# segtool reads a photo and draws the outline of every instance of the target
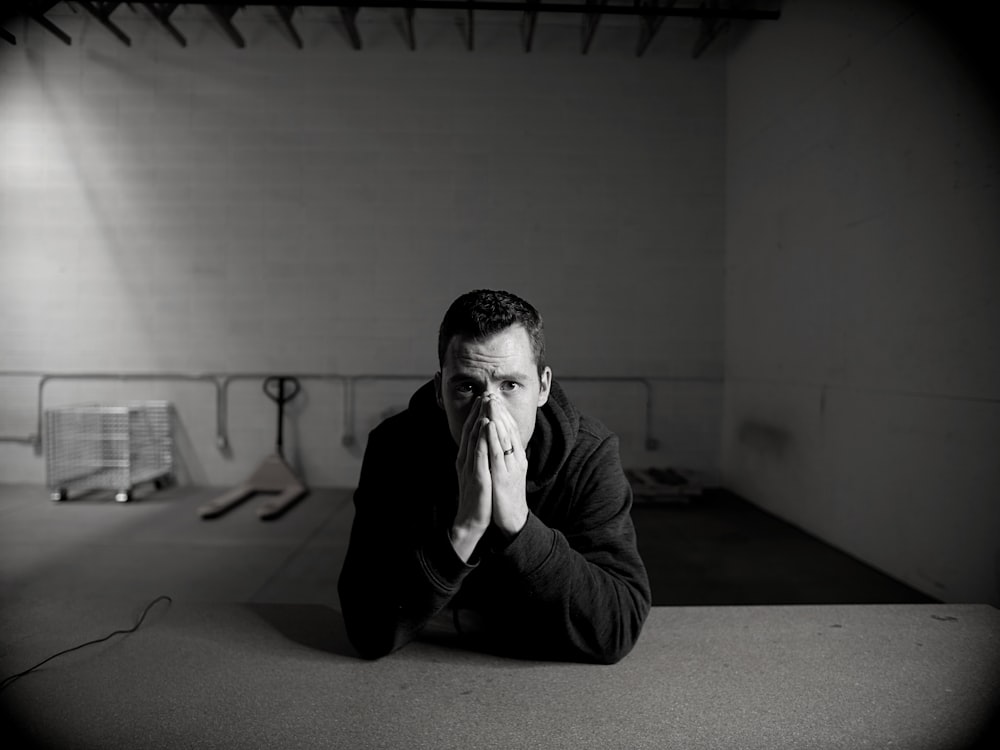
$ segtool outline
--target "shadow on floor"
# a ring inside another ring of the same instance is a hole
[[[635,504],[632,510],[641,555],[646,563],[652,589],[654,605],[828,604],[837,603],[928,603],[937,601],[756,507],[726,490],[711,490],[687,503]]]

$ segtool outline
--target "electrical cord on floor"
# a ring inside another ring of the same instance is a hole
[[[163,601],[172,603],[171,597],[162,594],[150,602],[145,608],[135,624],[130,628],[122,630],[117,630],[101,638],[89,641],[53,654],[30,668],[19,673],[7,676],[0,681],[0,693],[20,678],[36,670],[53,659],[91,645],[95,645],[104,642],[117,635],[126,635],[136,632],[142,624],[148,613],[158,602]]]

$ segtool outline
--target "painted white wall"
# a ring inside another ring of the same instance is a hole
[[[726,248],[726,390],[723,433],[724,483],[755,503],[919,589],[944,600],[1000,602],[1000,218],[998,194],[999,111],[970,62],[969,50],[942,33],[941,23],[904,3],[788,0],[780,23],[758,26],[731,47],[728,69]]]
[[[508,288],[533,302],[546,318],[551,364],[558,374],[693,377],[715,382],[655,383],[653,421],[659,450],[646,450],[644,401],[636,385],[570,385],[570,394],[621,434],[627,465],[674,466],[717,474],[722,414],[725,68],[721,54],[690,60],[695,21],[666,24],[643,59],[635,58],[636,23],[604,19],[588,56],[581,56],[579,20],[540,19],[532,53],[522,52],[518,14],[477,15],[476,50],[468,53],[453,14],[418,13],[418,51],[410,52],[388,13],[361,12],[364,51],[352,51],[332,10],[300,12],[295,18],[306,49],[296,50],[269,9],[240,11],[235,19],[248,44],[237,50],[202,9],[181,7],[173,18],[190,43],[182,50],[145,11],[121,8],[113,18],[134,40],[129,49],[82,12],[49,14],[74,38],[69,48],[36,24],[12,25],[19,45],[0,44],[0,372],[113,372],[434,373],[437,327],[449,302],[472,287]],[[231,386],[228,423],[231,456],[216,450],[213,390],[205,384],[56,382],[46,388],[45,406],[167,397],[179,410],[179,448],[188,480],[218,486],[242,480],[273,447],[276,410],[252,381]],[[365,435],[387,409],[403,405],[416,384],[370,384],[359,389],[355,427],[361,444],[345,448],[343,393],[338,383],[309,381],[303,398],[290,406],[289,451],[314,486],[354,484]],[[0,439],[35,433],[37,377],[0,377]],[[0,440],[0,482],[45,482],[43,461],[28,444]]]

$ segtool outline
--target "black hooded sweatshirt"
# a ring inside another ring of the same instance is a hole
[[[472,612],[484,626],[487,642],[505,653],[524,658],[615,663],[634,646],[651,604],[647,573],[638,553],[630,511],[632,494],[620,463],[617,437],[599,422],[580,414],[554,382],[547,403],[538,410],[535,429],[528,446],[527,503],[530,512],[525,526],[510,542],[490,528],[466,564],[457,556],[447,535],[457,509],[458,488],[455,466],[457,450],[430,381],[413,394],[407,410],[384,421],[370,433],[358,487],[354,496],[355,518],[338,588],[348,636],[362,657],[375,658],[388,654],[416,637],[429,620],[447,606]]]

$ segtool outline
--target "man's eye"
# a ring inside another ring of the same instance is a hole
[[[472,393],[473,389],[472,384],[466,383],[456,385],[454,389],[456,393],[464,394],[468,394]]]
[[[512,391],[517,389],[521,386],[519,383],[512,381],[505,381],[501,386],[502,390]]]

